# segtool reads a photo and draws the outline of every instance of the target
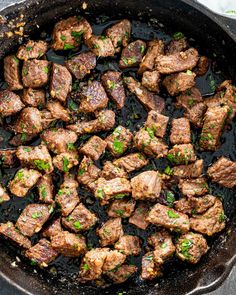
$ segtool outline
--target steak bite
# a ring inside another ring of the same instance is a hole
[[[109,161],[106,161],[104,164],[103,169],[100,176],[103,178],[107,179],[107,180],[115,178],[127,178],[128,176],[126,171],[122,168],[116,166],[116,165]]]
[[[132,195],[133,199],[139,200],[156,201],[159,197],[161,191],[162,185],[162,181],[160,175],[158,171],[146,171],[139,174],[131,179]]]
[[[164,86],[167,90],[170,95],[173,96],[177,95],[178,93],[186,90],[194,86],[195,84],[195,80],[196,74],[189,70],[186,72],[182,72],[170,75],[164,78],[163,83]]]
[[[139,255],[139,254],[141,251],[141,242],[139,237],[131,235],[122,235],[113,247],[126,255],[135,255],[133,256]]]
[[[23,64],[22,71],[22,79],[24,87],[33,88],[40,88],[46,86],[49,80],[49,68],[50,64],[51,63],[46,60],[40,60],[32,59],[34,60],[29,60],[24,62]]]
[[[76,78],[76,79],[80,80],[82,79],[92,71],[96,66],[96,55],[93,53],[89,51],[90,52],[83,52],[75,56],[74,56],[68,60],[67,60],[65,64],[67,68]]]
[[[50,215],[50,206],[49,206],[45,204],[30,204],[25,207],[25,208],[21,213],[16,223],[16,228],[18,228],[22,234],[23,234],[30,237],[39,232],[44,224],[48,219]]]
[[[26,88],[28,89],[24,89],[22,99],[23,103],[29,106],[36,107],[43,107],[45,104],[45,91],[42,89],[38,89]]]
[[[117,127],[116,127],[112,134],[109,135],[105,140],[105,141],[107,144],[107,148],[114,156],[118,157],[122,155],[128,148],[132,143],[133,136],[129,129],[127,129],[124,127],[120,125]]]
[[[201,176],[203,172],[203,160],[201,159],[202,160],[198,160],[192,164],[186,165],[181,165],[173,167],[171,173],[173,175],[180,178],[197,178]]]
[[[114,283],[119,284],[123,283],[124,282],[130,278],[138,269],[136,266],[132,265],[122,264],[124,265],[122,265],[113,271],[107,272],[107,274],[106,274]]]
[[[119,64],[120,68],[124,69],[125,68],[137,66],[141,62],[146,48],[146,44],[144,41],[140,40],[137,40],[130,43],[124,48],[123,49],[121,53],[121,58],[119,62]]]
[[[166,55],[170,55],[181,52],[187,49],[188,45],[186,38],[183,37],[183,38],[171,40],[169,44],[167,46],[165,52]]]
[[[5,117],[10,116],[20,111],[21,111],[24,106],[19,96],[16,94],[8,90],[1,90],[0,93],[0,115],[1,117]]]
[[[92,35],[91,38],[90,38],[85,42],[87,46],[95,55],[99,57],[103,57],[114,56],[115,54],[115,49],[110,38],[108,38],[105,36],[100,36]]]
[[[2,167],[5,168],[10,168],[14,166],[15,166],[17,160],[16,157],[16,150],[14,149],[0,149],[0,162]]]
[[[17,148],[16,155],[20,161],[22,166],[24,167],[25,166],[38,170],[47,174],[50,174],[53,170],[52,159],[48,151],[47,147],[43,144],[36,146],[21,146]]]
[[[102,83],[110,99],[115,102],[118,109],[122,109],[124,107],[126,96],[124,86],[121,77],[121,73],[117,71],[108,71],[102,75],[101,80]]]
[[[136,201],[131,198],[132,199],[128,199],[114,200],[111,204],[109,208],[107,213],[109,217],[118,217],[125,218],[130,217],[134,210],[135,209]]]
[[[214,163],[208,168],[207,173],[213,183],[214,182],[218,183],[221,185],[228,188],[233,188],[236,184],[236,162],[234,162],[224,157],[221,157]]]
[[[184,261],[194,264],[198,263],[201,258],[204,254],[206,254],[209,249],[207,242],[204,237],[200,234],[191,232],[181,235],[176,244],[176,253],[177,257]]]
[[[152,280],[157,277],[161,275],[162,275],[160,267],[160,263],[156,263],[153,258],[153,252],[151,251],[149,252],[147,252],[142,258],[142,265],[141,278],[145,280]]]
[[[52,70],[51,82],[50,87],[50,93],[51,97],[57,99],[62,102],[65,102],[69,93],[70,93],[72,86],[72,77],[70,73],[65,66],[53,63]]]
[[[11,192],[13,194],[18,197],[24,197],[28,192],[37,182],[41,175],[41,173],[37,171],[32,169],[23,168],[19,170],[18,170],[14,177],[10,182],[9,185],[9,189]]]
[[[146,219],[148,216],[149,210],[149,206],[145,203],[140,203],[137,207],[134,212],[129,219],[129,223],[130,223],[141,229],[145,230],[148,227],[149,223]]]
[[[55,50],[67,50],[76,48],[80,45],[82,36],[84,40],[86,40],[90,38],[92,34],[92,29],[90,25],[87,21],[87,20],[83,18],[79,19],[75,16],[64,19],[58,22],[54,27],[54,29],[52,35],[53,42],[52,47]]]
[[[202,76],[206,74],[209,68],[210,63],[208,58],[205,56],[201,56],[199,59],[199,60],[195,69],[194,70],[194,71],[197,76]]]
[[[45,142],[48,148],[48,149],[57,154],[59,154],[70,151],[70,146],[75,143],[77,139],[77,135],[75,132],[61,128],[57,128],[59,129],[52,129],[44,130],[44,131],[41,135],[41,139]]]
[[[44,239],[39,240],[39,242],[30,248],[25,252],[25,256],[29,259],[30,259],[32,263],[36,263],[37,264],[41,267],[46,267],[54,260],[55,260],[58,255],[58,253],[52,248],[51,243],[47,240],[43,238]]]
[[[160,139],[154,136],[154,133],[152,129],[147,128],[147,131],[143,128],[138,131],[134,137],[134,146],[139,150],[143,152],[147,155],[152,157],[161,158],[166,156],[168,152],[168,146]]]
[[[44,174],[39,180],[37,184],[38,191],[39,195],[39,201],[43,203],[47,203],[50,204],[54,203],[54,188],[52,178],[52,176],[48,174]]]
[[[193,196],[199,196],[203,195],[208,192],[208,185],[205,179],[203,178],[199,178],[195,179],[180,179],[179,184],[179,188],[182,192],[182,194],[190,197]]]
[[[125,77],[124,80],[125,83],[131,93],[135,94],[139,101],[144,105],[146,109],[156,111],[160,113],[164,110],[165,106],[165,102],[163,98],[149,91],[144,87],[142,86],[140,82],[136,81],[134,78],[130,77]]]
[[[80,201],[77,190],[78,186],[78,182],[74,180],[72,176],[66,175],[65,174],[64,181],[61,185],[60,188],[55,197],[55,200],[60,207],[61,212],[62,216],[66,216],[69,215]]]
[[[177,145],[174,145],[172,149],[170,150],[169,151],[167,156],[168,160],[177,165],[183,164],[184,165],[188,165],[188,163],[195,162],[197,159],[196,154],[195,156],[194,148],[192,144],[181,144]]]
[[[103,273],[105,273],[110,271],[117,270],[115,269],[124,263],[126,259],[126,255],[125,255],[120,252],[116,250],[110,250],[107,254],[107,256],[105,260],[105,262],[102,269],[103,269]]]
[[[153,110],[149,112],[148,115],[147,119],[145,123],[145,127],[150,129],[153,130],[155,136],[162,138],[163,138],[166,132],[167,126],[169,119],[169,117],[163,115]]]
[[[61,120],[65,122],[66,122],[70,121],[71,117],[69,111],[69,110],[62,106],[62,104],[58,101],[51,101],[47,103],[46,108],[50,111],[53,118]]]
[[[170,136],[170,140],[171,144],[186,144],[191,143],[191,133],[189,120],[185,118],[177,118],[172,120],[172,127]]]
[[[214,205],[207,210],[206,212],[201,215],[194,215],[194,216],[190,218],[190,223],[191,229],[192,229],[197,232],[199,232],[206,235],[211,236],[221,231],[225,228],[226,222],[225,224],[225,219],[224,210],[221,202],[217,197],[214,204]]]
[[[107,145],[106,141],[102,140],[100,137],[96,136],[92,136],[79,150],[79,152],[89,157],[93,160],[95,161],[99,159],[100,157],[104,152]]]
[[[221,134],[222,134],[223,128],[228,115],[229,110],[228,106],[222,106],[217,107],[209,107],[206,112],[204,118],[204,122],[201,135],[200,138],[199,144],[201,149],[206,150],[214,151],[219,146]]]
[[[62,224],[71,231],[77,233],[88,230],[93,226],[94,226],[98,219],[95,214],[90,211],[81,203],[73,210],[73,212],[67,217],[63,217],[62,220]]]
[[[21,80],[20,74],[19,61],[15,55],[9,55],[4,58],[4,79],[8,86],[8,89],[11,90],[19,90],[23,89],[23,86]]]
[[[54,234],[56,235],[51,236],[51,245],[54,250],[59,253],[62,254],[67,257],[77,257],[84,253],[86,249],[86,245],[85,238],[81,236],[71,233],[67,231],[61,231]]]
[[[0,223],[0,235],[7,239],[11,240],[19,246],[24,248],[27,249],[31,247],[31,241],[26,237],[22,234],[21,234],[19,230],[15,228],[14,224],[12,222],[8,221],[7,223]]]
[[[79,164],[78,157],[78,153],[75,151],[69,151],[71,152],[62,153],[58,155],[56,155],[53,159],[53,164],[58,170],[66,172],[70,172],[68,171],[73,167],[78,165]]]
[[[41,57],[46,53],[48,49],[48,45],[47,42],[41,40],[37,41],[29,40],[28,42],[24,44],[19,47],[17,52],[16,55],[20,60],[22,60],[26,61],[30,59],[37,59]]]
[[[45,228],[42,232],[42,236],[46,238],[50,238],[55,235],[59,232],[63,231],[62,230],[61,223],[61,219],[59,218],[57,219],[56,219]]]
[[[123,230],[122,225],[121,218],[114,218],[110,219],[103,224],[101,228],[97,229],[96,232],[100,239],[100,243],[102,247],[115,244],[123,234]]]
[[[196,66],[199,59],[198,53],[196,49],[192,48],[187,49],[189,50],[174,53],[170,55],[159,55],[156,59],[156,69],[162,74],[170,74],[183,71],[190,70]]]
[[[116,23],[107,29],[106,28],[105,35],[109,38],[110,38],[115,49],[115,52],[119,52],[121,48],[121,46],[126,47],[128,44],[130,38],[131,32],[131,23],[128,19],[124,19]]]
[[[108,203],[110,199],[115,198],[122,198],[125,196],[130,195],[131,191],[131,186],[129,181],[125,178],[116,178],[109,180],[107,180],[103,178],[98,178],[97,182],[96,183],[95,197],[99,199],[102,206]]]
[[[159,93],[160,74],[158,71],[146,71],[143,73],[142,80],[142,85],[150,91]]]
[[[163,54],[164,52],[164,44],[162,40],[153,40],[148,42],[148,48],[146,53],[141,62],[139,67],[138,74],[141,74],[145,72],[146,71],[150,71],[154,69],[155,65],[155,61],[158,56]]]
[[[186,109],[184,110],[189,110],[198,103],[204,102],[200,91],[197,87],[193,87],[189,89],[188,89],[180,94],[176,97],[177,102],[176,103],[176,107]]]
[[[183,233],[188,232],[190,228],[190,224],[189,219],[187,215],[174,210],[175,209],[171,209],[168,207],[160,204],[156,204],[155,206],[151,208],[147,221],[158,226],[161,226],[172,231],[180,232]]]
[[[10,200],[10,198],[8,194],[4,188],[3,188],[1,184],[0,185],[0,204],[1,204]]]
[[[127,155],[113,161],[113,164],[118,167],[125,170],[128,174],[129,173],[142,168],[143,167],[148,164],[148,160],[145,155],[144,155],[141,153],[132,153]]]
[[[89,82],[87,86],[84,86],[79,94],[80,100],[80,104],[79,111],[87,113],[96,112],[94,111],[99,110],[107,107],[108,102],[108,98],[106,93],[105,90],[100,82],[96,81],[91,81],[93,82]]]
[[[205,113],[206,113],[207,107],[205,103],[198,103],[191,108],[192,109],[187,110],[184,114],[185,117],[189,119],[189,121],[197,127],[202,128],[203,126],[203,121]]]

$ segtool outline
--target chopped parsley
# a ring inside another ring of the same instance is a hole
[[[72,31],[71,34],[71,36],[75,38],[75,39],[78,44],[81,40],[82,34],[83,36],[84,31],[76,32],[78,31]]]
[[[171,210],[169,210],[168,209],[167,214],[170,218],[179,218],[180,217],[179,214],[178,214]]]
[[[49,170],[50,168],[50,164],[43,160],[34,160],[34,165],[35,165],[37,169],[42,170]]]
[[[69,160],[65,157],[63,157],[63,170],[64,172],[68,172],[69,170],[68,166],[69,164]]]
[[[79,230],[80,228],[81,230],[81,226],[82,227],[80,222],[79,221],[75,221],[73,224],[74,227]]]
[[[220,223],[224,222],[226,217],[225,216],[224,212],[222,212],[219,217],[219,221]]]
[[[35,219],[42,217],[42,213],[38,212],[36,212],[32,214],[31,217]]]
[[[104,193],[102,188],[98,188],[97,191],[97,197],[101,199],[105,198],[104,197]]]
[[[118,140],[119,139],[115,139],[113,143],[113,148],[115,153],[118,154],[122,154],[124,151],[124,144],[123,142]]]
[[[28,73],[28,71],[26,67],[23,67],[23,74],[25,77]]]
[[[175,198],[173,193],[169,191],[168,191],[166,195],[166,200],[167,202],[169,207],[173,207],[173,203],[175,202]]]
[[[67,50],[75,49],[75,46],[71,44],[65,43],[64,46],[65,47],[62,49]]]
[[[106,38],[106,36],[102,35],[101,36],[101,40],[105,40]]]
[[[162,249],[165,249],[167,247],[167,243],[162,243],[161,246]]]
[[[142,46],[141,44],[140,49],[141,54],[143,54],[145,50],[145,46],[143,44]]]
[[[14,54],[13,58],[17,64],[19,64],[19,60]]]
[[[23,150],[26,152],[30,152],[32,150],[28,147],[24,147]]]
[[[31,46],[27,46],[26,49],[26,51],[31,51],[32,49],[32,47]]]
[[[191,70],[187,70],[186,73],[188,75],[192,75],[192,71]]]
[[[38,263],[33,259],[30,261],[30,263],[33,267],[34,266]]]
[[[22,141],[26,141],[27,139],[27,135],[24,133],[21,134],[21,139]]]
[[[65,35],[61,35],[61,40],[64,41],[66,40],[66,36]]]
[[[148,127],[146,129],[151,139],[155,138],[154,137],[154,133],[153,129],[152,129]]]
[[[169,166],[167,166],[164,171],[164,173],[168,175],[172,175],[173,171],[171,167]]]
[[[189,251],[192,245],[192,241],[185,238],[180,244],[180,252],[184,257],[188,259],[191,258],[191,254],[190,256]]]
[[[43,185],[42,184],[39,188],[41,195],[43,200],[45,200],[47,196],[46,187]]]
[[[212,75],[210,75],[209,78],[210,82],[209,83],[210,89],[213,91],[211,92],[215,92],[216,88],[216,82]]]
[[[23,176],[24,176],[24,172],[21,170],[19,170],[16,175],[16,177],[18,181],[22,180]]]
[[[98,44],[94,43],[93,46],[94,49],[98,49],[99,48]]]
[[[75,150],[75,147],[73,143],[69,143],[67,144],[68,150]]]
[[[146,256],[145,259],[145,260],[152,261],[153,259],[153,255],[148,255],[150,256]]]
[[[85,270],[89,270],[90,269],[87,263],[86,262],[83,266],[84,271]]]
[[[68,105],[70,110],[75,111],[77,110],[78,106],[74,101],[70,101]]]
[[[127,195],[125,194],[119,193],[121,194],[117,194],[113,196],[115,199],[120,199],[125,197]]]
[[[117,85],[114,81],[108,80],[107,83],[109,89],[114,90],[118,87],[118,83]]]
[[[48,67],[44,67],[43,69],[44,73],[48,74],[49,72],[49,71]]]
[[[183,33],[181,32],[178,32],[174,33],[173,37],[175,40],[179,40],[185,37]]]
[[[122,217],[124,215],[125,211],[121,209],[115,209],[117,210],[113,210],[113,212]]]
[[[81,167],[83,168],[79,169],[78,174],[80,176],[82,176],[85,172],[86,171],[85,167]]]

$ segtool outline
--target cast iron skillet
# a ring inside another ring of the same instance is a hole
[[[236,37],[231,34],[225,25],[206,9],[190,0],[179,1],[175,0],[148,0],[144,1],[134,0],[125,1],[119,0],[114,2],[107,0],[86,1],[88,5],[86,12],[81,9],[83,1],[67,0],[44,0],[38,1],[31,0],[12,6],[2,11],[2,15],[6,16],[8,21],[13,20],[22,13],[26,22],[25,30],[26,34],[35,34],[54,23],[59,19],[69,15],[80,14],[80,9],[90,21],[101,15],[107,15],[113,19],[119,19],[126,17],[132,20],[147,22],[153,18],[158,19],[152,23],[158,30],[164,26],[164,31],[171,33],[181,31],[195,39],[204,53],[214,52],[219,68],[223,69],[226,77],[236,78],[236,52],[235,47]],[[223,196],[225,208],[228,219],[227,229],[212,241],[212,249],[199,265],[192,267],[183,266],[180,270],[176,269],[171,264],[164,278],[159,280],[155,283],[144,284],[139,281],[130,281],[120,286],[115,286],[101,291],[89,286],[79,286],[72,282],[59,282],[48,277],[41,273],[33,273],[32,267],[22,264],[17,268],[12,269],[10,265],[15,259],[14,251],[8,245],[0,241],[0,275],[13,285],[20,289],[26,294],[38,294],[42,295],[59,294],[115,294],[122,292],[130,294],[157,294],[161,295],[170,294],[198,294],[210,291],[218,286],[226,277],[229,273],[236,260],[236,238],[234,229],[235,223],[236,201],[232,199],[236,191],[223,189],[216,186],[215,190]],[[224,155],[230,156],[232,160],[236,161],[236,152],[231,148],[234,144],[235,128],[231,128],[223,139],[228,141],[223,148]],[[9,39],[4,38],[0,39],[0,59],[17,48],[18,38]],[[0,28],[0,33],[7,29],[4,24]],[[206,159],[212,155],[205,155]],[[139,34],[146,35],[144,31]]]

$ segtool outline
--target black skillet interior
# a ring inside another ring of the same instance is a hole
[[[212,94],[214,86],[226,78],[236,78],[236,53],[234,49],[235,43],[220,27],[202,13],[185,3],[190,1],[116,1],[112,3],[108,1],[87,1],[88,6],[86,10],[81,9],[82,1],[68,1],[58,0],[49,2],[42,0],[39,5],[35,5],[35,1],[27,1],[27,5],[19,5],[19,11],[14,7],[6,10],[9,20],[14,19],[19,13],[23,13],[26,21],[26,31],[39,39],[39,32],[49,32],[55,21],[68,15],[84,15],[94,25],[95,33],[101,33],[104,28],[116,20],[126,17],[133,20],[133,39],[139,38],[147,40],[157,37],[161,38],[168,42],[172,34],[177,31],[182,31],[190,40],[191,44],[199,49],[200,53],[205,54],[212,59],[211,70],[203,77],[197,79],[197,84],[205,98]],[[9,243],[1,241],[1,262],[0,269],[3,275],[13,284],[15,283],[34,294],[73,294],[77,292],[81,294],[116,294],[120,292],[131,294],[140,294],[144,292],[148,294],[185,294],[189,292],[199,293],[211,287],[224,278],[231,268],[236,252],[236,239],[234,229],[234,218],[236,206],[234,199],[235,191],[223,189],[216,185],[211,185],[212,193],[222,197],[228,221],[228,225],[225,232],[209,240],[212,249],[199,265],[192,267],[174,260],[166,265],[164,271],[164,278],[148,283],[141,282],[137,276],[119,286],[112,286],[102,290],[89,286],[83,286],[76,284],[75,274],[78,270],[80,261],[62,258],[57,259],[46,271],[39,271],[35,272],[35,268],[24,262],[18,263],[19,267],[12,269],[10,265],[17,255],[21,257]],[[117,116],[118,121],[132,130],[136,130],[146,118],[146,112],[133,96],[128,96],[126,106]],[[236,135],[235,119],[226,129],[222,138],[222,147],[214,154],[206,152],[202,153],[197,154],[205,160],[205,167],[219,156],[224,155],[236,161],[235,139]],[[37,199],[33,191],[26,199],[20,200],[13,197],[12,202],[3,205],[0,209],[0,222],[7,219],[15,221],[20,212],[28,203],[32,203]],[[105,61],[99,59],[97,69],[94,73],[94,77],[98,78],[105,69],[117,69],[117,61],[111,58]],[[2,57],[16,48],[17,40],[5,40],[0,40],[1,45],[0,56]],[[93,202],[93,197],[81,190],[82,200],[92,211],[97,211],[99,205]],[[166,98],[166,114],[172,117],[180,116],[180,112],[174,111],[172,100],[162,91],[162,95]],[[162,160],[153,160],[150,168],[162,170],[169,164]],[[125,231],[145,238],[145,233],[125,223]],[[1,180],[4,185],[16,170],[1,170]],[[4,139],[1,147],[7,147],[7,142],[11,134],[0,128],[1,135]],[[48,59],[58,62],[63,61],[63,56],[58,57],[51,50],[48,54]],[[93,230],[88,235],[89,242],[98,246]],[[131,258],[130,263],[140,264],[140,257],[136,258]],[[106,218],[104,214],[99,208],[99,215],[102,221]],[[197,142],[197,130],[194,131],[193,141]],[[148,235],[156,229],[152,227],[148,227]],[[134,71],[128,71],[127,74],[134,75]],[[41,38],[48,38],[44,33]],[[35,242],[38,237],[34,237]]]

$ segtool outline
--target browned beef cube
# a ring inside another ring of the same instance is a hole
[[[48,44],[44,41],[41,40],[37,41],[29,40],[28,42],[23,45],[21,45],[18,49],[16,56],[20,59],[26,61],[30,59],[36,59],[41,57],[47,52],[48,48]]]
[[[204,118],[204,122],[200,139],[199,144],[201,148],[201,149],[214,151],[219,145],[220,139],[224,125],[228,115],[229,107],[227,106],[220,107],[214,107],[213,108],[209,107],[206,112]]]
[[[220,157],[214,164],[208,168],[207,173],[213,182],[219,183],[221,185],[225,187],[232,188],[236,185],[236,162],[234,162],[224,157]]]
[[[207,107],[205,103],[198,103],[191,108],[192,109],[186,110],[186,112],[184,114],[186,118],[188,118],[191,123],[192,123],[197,127],[203,127],[203,120],[205,113],[207,109]]]
[[[77,233],[83,231],[89,230],[97,221],[98,219],[95,214],[90,211],[81,203],[73,210],[73,212],[67,217],[62,218],[62,224],[67,228],[73,232]]]
[[[75,257],[79,256],[84,253],[86,249],[86,245],[85,238],[81,236],[71,233],[67,231],[61,231],[51,237],[51,244],[54,250],[61,254],[62,254],[67,257]]]
[[[84,40],[86,40],[90,38],[92,34],[92,29],[90,25],[87,21],[87,20],[83,18],[79,19],[75,16],[64,19],[58,22],[54,27],[54,29],[52,35],[53,42],[52,47],[55,50],[66,50],[73,49],[79,46],[81,42],[82,37],[82,35]]]
[[[145,124],[145,127],[152,129],[155,135],[155,136],[163,138],[166,132],[167,125],[169,120],[169,117],[163,115],[157,112],[152,110],[148,114],[147,120]]]
[[[178,165],[182,164],[187,165],[192,162],[195,162],[197,159],[195,154],[193,145],[191,144],[179,144],[181,145],[176,145],[170,150],[169,151],[167,157],[171,162]]]
[[[9,186],[9,190],[10,190],[12,194],[16,195],[18,197],[24,197],[28,192],[37,182],[41,175],[42,174],[37,171],[32,169],[23,168],[23,169],[18,170],[13,179],[13,180],[10,181]]]
[[[124,69],[125,68],[136,66],[142,61],[143,56],[145,52],[146,47],[146,43],[144,41],[140,40],[137,40],[132,42],[122,50],[121,57],[119,64],[120,68]]]
[[[132,199],[123,199],[119,200],[114,200],[110,206],[107,213],[109,217],[118,217],[125,218],[130,217],[133,212],[135,207],[136,201]]]
[[[91,38],[86,41],[86,44],[89,49],[97,56],[99,57],[103,57],[114,56],[115,54],[115,49],[110,38],[108,38],[105,36],[100,36],[92,35]]]
[[[162,185],[162,181],[159,172],[155,171],[146,171],[139,174],[131,179],[132,195],[133,199],[139,200],[156,201],[159,197],[161,191]]]
[[[25,208],[21,213],[16,223],[16,226],[21,232],[23,234],[30,237],[36,233],[38,233],[41,229],[44,224],[48,219],[50,215],[50,211],[51,207],[45,204],[30,204],[25,207]]]
[[[39,196],[39,201],[43,203],[47,203],[51,204],[54,203],[54,188],[52,179],[51,175],[47,174],[44,174],[39,180],[37,184]]]
[[[149,206],[145,203],[140,203],[137,207],[135,211],[129,219],[129,223],[130,223],[141,229],[145,230],[149,224],[149,223],[146,219],[148,215],[149,210]]]
[[[124,264],[119,267],[119,268],[114,271],[110,272],[107,273],[107,275],[114,283],[119,284],[124,282],[130,278],[137,270],[139,268],[135,267],[137,266]]]
[[[3,204],[1,203],[6,202],[10,200],[10,198],[8,194],[2,186],[0,183],[0,204]]]
[[[142,257],[142,267],[141,278],[144,280],[152,280],[157,277],[162,275],[160,268],[160,262],[159,264],[154,261],[154,256],[152,251],[148,252]]]
[[[100,173],[100,169],[95,165],[91,159],[85,156],[84,156],[79,166],[77,177],[78,182],[83,185],[87,187],[91,190],[93,191],[96,187],[95,181],[99,178]]]
[[[194,72],[195,72],[197,76],[202,76],[206,74],[209,68],[209,64],[210,65],[208,57],[204,56],[201,56],[199,59],[199,60],[195,69],[194,68]]]
[[[182,39],[177,39],[171,40],[171,41],[167,46],[166,50],[165,51],[166,55],[171,55],[177,53],[178,53],[187,49],[188,45],[186,38],[180,38]]]
[[[103,87],[101,83],[97,81],[93,81],[88,84],[88,85],[83,87],[81,92],[80,93],[80,97],[81,101],[79,110],[82,112],[91,113],[89,112],[94,112],[101,109],[106,108],[108,103],[108,98],[104,88]]]
[[[72,176],[67,175],[64,177],[64,181],[61,185],[60,188],[55,197],[55,201],[57,202],[60,207],[62,216],[66,216],[69,215],[80,201],[77,190],[78,186],[78,182],[74,180]]]
[[[160,73],[157,71],[146,71],[143,73],[142,80],[142,85],[148,89],[149,91],[156,92],[158,93],[159,91]]]
[[[68,95],[71,90],[72,84],[72,77],[70,73],[65,66],[53,63],[52,70],[52,74],[50,88],[50,93],[51,97],[59,100],[63,102],[65,102]]]
[[[110,27],[105,31],[105,35],[109,38],[110,38],[114,47],[116,52],[119,52],[121,47],[122,46],[126,47],[128,44],[131,33],[131,23],[128,19],[124,19],[116,23]]]
[[[164,110],[165,106],[165,102],[163,98],[149,91],[144,87],[142,86],[140,82],[136,81],[134,78],[130,77],[125,77],[124,80],[130,92],[131,92],[136,95],[138,99],[148,110],[152,110],[156,111],[160,113]]]
[[[133,153],[113,161],[113,163],[114,165],[124,169],[127,173],[129,173],[135,170],[141,169],[143,167],[148,164],[148,159],[141,153]]]
[[[45,105],[45,91],[42,89],[38,89],[26,88],[28,89],[24,89],[22,100],[25,104],[34,107],[41,107]]]
[[[115,249],[120,250],[120,252],[125,254],[126,255],[139,255],[139,254],[141,251],[141,242],[139,237],[130,235],[122,235],[116,244],[114,246]]]
[[[138,72],[140,74],[144,73],[145,71],[149,71],[153,69],[154,69],[156,57],[164,53],[164,44],[162,40],[153,40],[149,42],[148,43],[148,48],[146,53],[140,64]]]
[[[225,219],[224,210],[221,201],[218,199],[216,199],[214,205],[207,210],[206,212],[201,215],[194,215],[194,216],[190,218],[190,223],[191,229],[192,229],[197,232],[199,232],[206,235],[211,236],[218,232],[222,231],[225,227],[226,223],[225,224]]]
[[[107,148],[113,155],[118,157],[122,155],[128,148],[130,145],[131,147],[133,137],[132,133],[127,129],[121,125],[117,127],[116,128],[111,135],[108,136],[105,140],[107,144]]]
[[[58,255],[58,253],[52,248],[51,244],[48,240],[44,239],[40,239],[39,242],[32,247],[26,251],[25,256],[33,262],[31,263],[35,263],[37,264],[41,267],[47,267]]]
[[[155,206],[151,208],[147,221],[156,225],[159,226],[169,229],[172,231],[180,232],[184,233],[189,231],[190,225],[189,219],[187,215],[174,210],[175,209],[171,209],[168,207],[160,204],[156,204]]]
[[[52,159],[48,151],[47,147],[43,144],[36,146],[21,146],[17,148],[16,155],[20,161],[22,165],[22,166],[26,166],[43,172],[47,174],[50,174],[53,170]]]
[[[48,226],[42,231],[42,236],[47,238],[51,238],[52,236],[57,234],[57,233],[62,231],[61,223],[61,219],[59,218],[57,219],[56,219]]]
[[[1,166],[5,168],[10,168],[14,166],[16,162],[16,155],[15,157],[16,150],[14,149],[7,149],[1,150],[0,148],[0,158]]]
[[[89,157],[93,160],[98,160],[105,150],[107,143],[99,137],[97,136],[92,136],[79,150],[79,152]]]
[[[73,167],[78,165],[79,163],[78,159],[78,155],[77,151],[69,151],[71,152],[62,153],[58,155],[53,158],[53,164],[58,170],[66,172],[70,172],[68,171]]]
[[[102,247],[109,245],[113,245],[123,234],[123,230],[121,220],[121,218],[112,218],[114,219],[110,219],[104,223],[100,229],[96,229],[98,230],[96,232],[100,239],[100,243]]]
[[[177,118],[172,120],[172,127],[170,137],[170,141],[173,145],[176,144],[186,144],[191,143],[191,133],[189,120],[185,118]]]
[[[77,139],[77,136],[75,132],[61,128],[56,129],[58,130],[53,129],[49,130],[45,130],[41,135],[41,139],[45,142],[48,148],[48,149],[57,154],[59,154],[65,152],[70,151],[70,149],[71,145],[75,143]]]
[[[101,177],[102,177],[108,180],[110,179],[117,178],[127,178],[127,172],[122,168],[116,166],[116,165],[109,161],[106,161],[104,164],[103,169],[101,173]]]
[[[198,263],[201,258],[209,249],[207,242],[204,237],[201,234],[190,232],[189,233],[181,235],[176,244],[176,253],[177,257],[184,261],[194,264]]]
[[[44,109],[40,112],[41,116],[41,121],[43,129],[43,130],[49,128],[51,123],[55,123],[54,122],[56,123],[56,119],[54,118],[53,117],[51,112],[45,109]]]
[[[71,117],[70,116],[69,110],[62,106],[62,104],[58,101],[51,101],[47,103],[46,108],[50,111],[53,118],[62,120],[62,121],[66,122],[70,121]]]
[[[16,134],[15,137],[14,135],[10,141],[9,140],[10,145],[14,146],[18,146],[28,143],[32,140],[38,135],[34,134],[30,134],[23,133],[19,134]]]
[[[125,255],[120,252],[116,250],[112,250],[108,252],[107,255],[105,262],[102,269],[104,273],[112,271],[124,263],[126,258],[126,255]]]
[[[121,198],[127,195],[130,195],[131,191],[131,186],[129,181],[125,178],[116,178],[109,180],[107,180],[103,178],[99,178],[96,184],[95,197],[99,199],[102,205],[103,205],[107,204],[110,199],[115,198]]]
[[[90,52],[83,52],[79,54],[66,61],[66,63],[65,63],[67,68],[78,80],[82,79],[93,70],[96,66],[96,56],[94,53]]]
[[[156,59],[156,69],[162,74],[169,74],[177,72],[185,71],[186,70],[190,70],[196,66],[199,58],[197,50],[193,48],[188,49],[188,50],[175,53],[174,53],[170,55],[159,55]]]
[[[202,160],[198,160],[192,164],[186,165],[182,165],[176,166],[172,168],[171,174],[180,178],[197,178],[201,176],[203,172],[203,160],[201,159]]]
[[[203,178],[198,178],[196,179],[180,179],[179,184],[179,188],[182,192],[183,195],[190,196],[199,196],[203,195],[208,192],[208,185],[205,179]]]
[[[103,85],[107,92],[109,97],[116,103],[118,109],[120,109],[124,107],[126,96],[123,84],[121,77],[121,73],[116,71],[108,71],[102,75],[101,80]]]
[[[50,63],[46,60],[39,60],[33,59],[35,60],[29,60],[24,62],[22,70],[22,79],[24,87],[35,88],[45,87],[48,82],[49,78],[49,67]]]
[[[197,87],[193,87],[189,89],[188,89],[180,94],[175,98],[177,99],[176,106],[180,108],[184,108],[185,110],[189,110],[198,103],[204,102],[203,101],[203,99],[201,93]]]
[[[168,151],[168,146],[160,139],[154,136],[154,132],[151,128],[150,130],[148,127],[146,131],[143,127],[136,134],[134,138],[134,145],[138,150],[142,151],[149,156],[159,158],[161,158],[167,155]]]
[[[191,205],[191,204],[190,200],[195,197],[190,197],[192,198],[182,198],[175,202],[174,208],[178,211],[183,213],[186,214],[191,215],[193,211],[194,213],[195,211]]]
[[[186,90],[194,86],[195,84],[195,80],[196,74],[191,71],[188,70],[187,72],[183,72],[170,75],[165,78],[164,77],[163,83],[169,94],[173,96],[178,94],[178,93]]]
[[[21,80],[19,66],[19,62],[18,58],[14,55],[9,55],[4,58],[4,79],[8,86],[9,90],[19,90],[23,89],[23,84],[22,86]]]
[[[20,111],[24,106],[19,96],[12,92],[8,90],[3,90],[1,91],[0,92],[0,111],[1,117],[11,116],[12,115]]]
[[[17,230],[12,222],[8,221],[7,223],[0,223],[0,236],[1,234],[4,238],[9,239],[14,242],[19,246],[27,249],[31,247],[31,243],[29,239],[22,234],[21,234],[19,230]]]
[[[77,121],[75,124],[71,125],[67,125],[67,128],[75,132],[79,135],[87,134],[92,133],[96,133],[102,131],[107,131],[111,129],[115,124],[115,113],[111,110],[102,110],[97,114],[97,118],[95,120],[87,121]]]

